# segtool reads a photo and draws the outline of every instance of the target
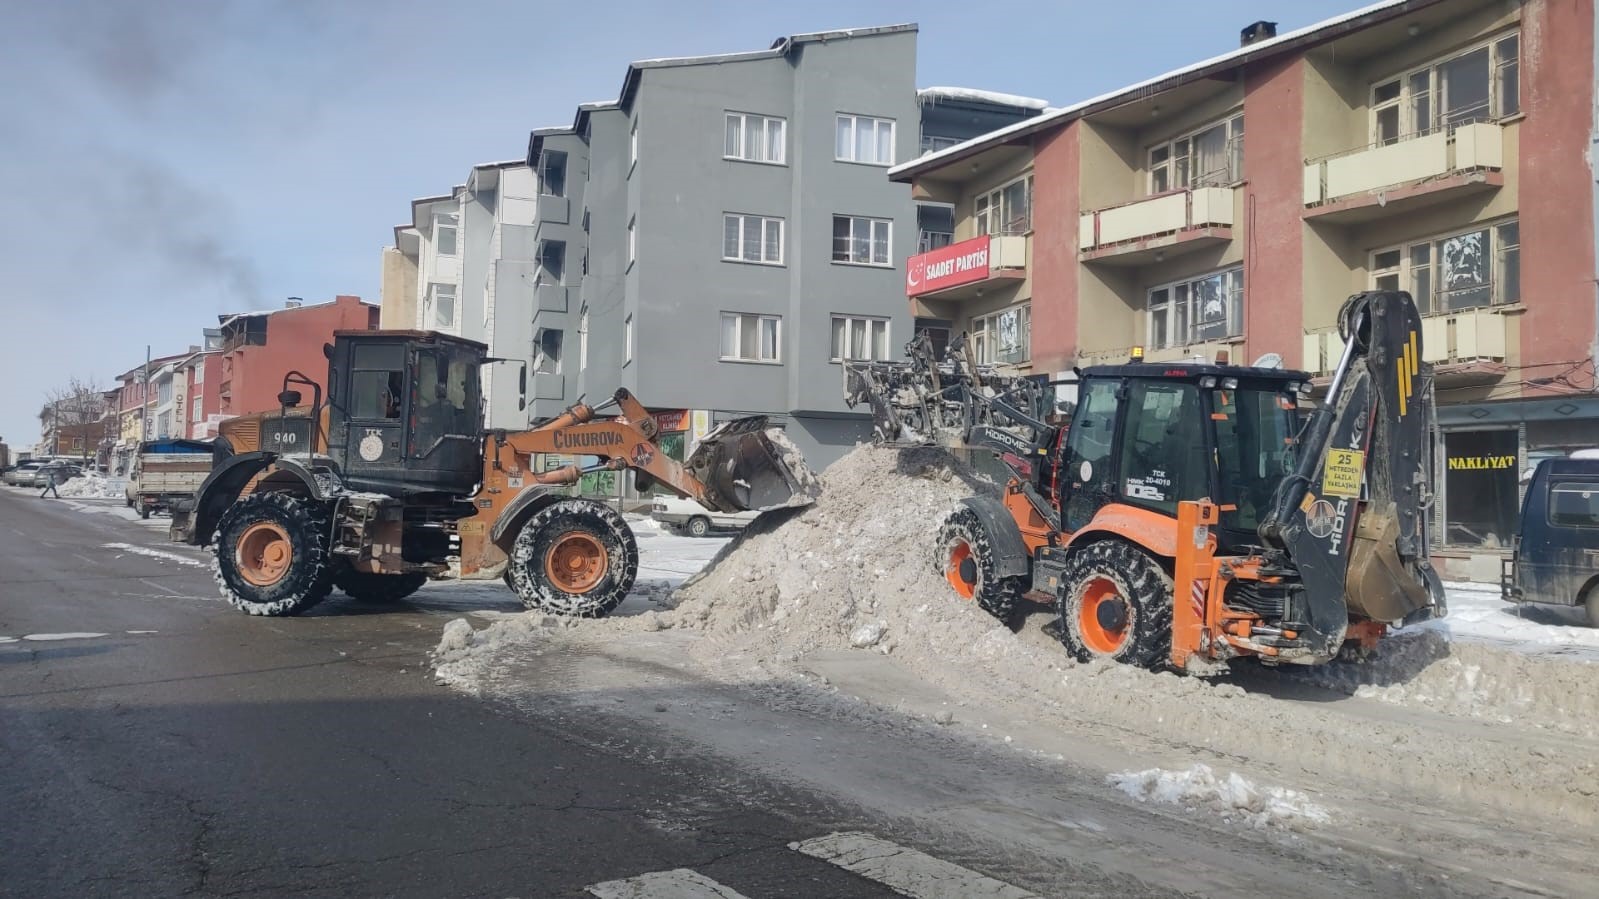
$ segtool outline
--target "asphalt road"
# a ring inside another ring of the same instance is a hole
[[[457,606],[430,604],[426,589],[414,604],[371,609],[337,596],[304,618],[248,618],[220,602],[200,552],[163,544],[158,531],[112,516],[111,503],[64,503],[5,488],[0,498],[0,896],[555,896],[582,895],[586,886],[655,871],[689,868],[747,896],[893,896],[877,883],[786,847],[863,822],[832,802],[773,783],[754,782],[639,733],[608,749],[598,729],[497,707],[435,686],[424,656]],[[196,560],[188,565],[115,547],[140,544]]]

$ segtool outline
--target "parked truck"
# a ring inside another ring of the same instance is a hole
[[[137,510],[142,518],[148,519],[154,512],[170,512],[178,504],[189,499],[204,482],[212,469],[213,447],[209,442],[164,438],[141,443],[134,457],[124,493],[127,506]]]
[[[1502,599],[1512,603],[1574,606],[1582,608],[1589,626],[1599,627],[1599,451],[1576,452],[1571,458],[1545,459],[1538,464],[1527,486],[1512,556],[1504,562],[1501,583]]]

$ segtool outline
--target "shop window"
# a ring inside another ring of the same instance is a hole
[[[1453,431],[1444,434],[1445,458],[1445,542],[1451,545],[1497,549],[1509,546],[1517,523],[1519,504],[1518,473],[1518,434],[1515,430]]]

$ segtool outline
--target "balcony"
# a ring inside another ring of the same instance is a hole
[[[907,263],[906,296],[921,299],[960,300],[981,295],[985,290],[1025,280],[1027,272],[1028,238],[1023,235],[985,235],[912,256]]]
[[[1200,187],[1168,193],[1122,205],[1083,213],[1080,218],[1078,235],[1081,261],[1124,266],[1146,265],[1166,256],[1189,252],[1231,240],[1234,221],[1234,190],[1226,187]]]
[[[540,223],[557,224],[564,225],[570,223],[570,201],[565,197],[542,194],[537,198],[537,218]]]
[[[1507,328],[1505,310],[1488,307],[1433,314],[1422,318],[1421,347],[1422,361],[1433,364],[1436,382],[1440,386],[1474,386],[1495,383],[1506,374]],[[1341,358],[1345,345],[1335,326],[1306,332],[1303,339],[1303,368],[1317,375],[1329,376]]]
[[[1312,161],[1304,168],[1304,201],[1307,218],[1338,223],[1355,223],[1472,194],[1496,189],[1503,185],[1504,129],[1495,122],[1471,122],[1420,134],[1390,144],[1359,149]]]
[[[564,396],[564,376],[560,374],[541,372],[536,372],[533,376],[531,400],[562,400]]]

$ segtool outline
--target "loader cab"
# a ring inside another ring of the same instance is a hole
[[[352,489],[402,496],[432,493],[461,495],[470,492],[482,475],[482,441],[480,372],[488,349],[481,343],[432,332],[406,331],[339,331],[328,348],[330,400],[328,451]]]
[[[1310,374],[1285,370],[1208,365],[1155,363],[1092,367],[1082,371],[1074,413],[1068,430],[1057,497],[1064,531],[1073,532],[1087,525],[1103,507],[1116,502],[1175,519],[1177,502],[1209,498],[1221,508],[1216,536],[1223,552],[1262,543],[1256,531],[1269,509],[1278,484],[1293,471],[1297,461],[1295,441],[1299,428],[1298,403],[1300,386],[1309,383]]]

